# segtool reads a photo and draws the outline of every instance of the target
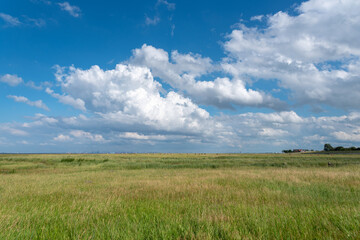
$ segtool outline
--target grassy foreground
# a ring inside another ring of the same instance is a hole
[[[206,154],[117,154],[82,155],[0,155],[0,239],[360,239],[360,155],[270,154]]]

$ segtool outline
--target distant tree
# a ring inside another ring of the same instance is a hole
[[[357,148],[353,146],[349,148],[351,149],[350,150],[354,151],[358,149]]]
[[[332,144],[328,144],[328,143],[324,145],[324,151],[332,151],[335,149],[330,145]]]
[[[342,151],[346,150],[343,146],[339,146],[334,149],[336,151]]]

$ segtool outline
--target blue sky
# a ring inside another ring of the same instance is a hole
[[[321,149],[324,143],[348,146],[360,146],[360,113],[358,104],[360,100],[360,42],[360,4],[357,0],[263,1],[170,1],[165,0],[143,1],[89,1],[16,0],[0,2],[0,133],[0,152],[275,152],[290,148]]]

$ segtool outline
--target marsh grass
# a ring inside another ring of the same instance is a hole
[[[0,155],[0,239],[360,239],[360,155],[316,155],[294,154],[159,154],[104,154],[98,155],[73,154],[69,155]],[[330,168],[328,162],[332,163]]]

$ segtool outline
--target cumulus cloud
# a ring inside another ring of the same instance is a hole
[[[275,109],[283,109],[287,106],[279,100],[274,98],[268,94],[251,89],[246,89],[244,81],[239,78],[228,79],[228,77],[221,78],[219,77],[210,81],[201,81],[196,78],[211,73],[216,69],[210,58],[204,58],[200,55],[191,53],[185,54],[181,54],[177,51],[171,52],[171,61],[167,52],[162,49],[158,49],[145,44],[139,49],[135,49],[130,60],[131,64],[149,67],[155,76],[160,78],[175,88],[185,92],[190,97],[200,104],[211,105],[221,108],[232,108],[232,105],[246,106],[267,107]]]
[[[267,128],[263,128],[259,133],[260,136],[269,137],[279,137],[289,134],[289,132],[284,130],[279,129]]]
[[[59,141],[62,142],[67,141],[71,141],[72,139],[71,137],[67,135],[60,134],[52,139],[55,141]]]
[[[7,74],[1,77],[0,78],[0,82],[2,82],[14,87],[15,86],[19,85],[19,84],[23,83],[23,79],[22,78],[17,76],[18,75],[13,75]]]
[[[181,54],[177,51],[173,51],[170,56],[175,63],[171,63],[169,59],[169,54],[165,50],[156,48],[145,44],[139,49],[133,49],[133,55],[130,60],[130,63],[138,65],[142,65],[148,67],[152,70],[153,74],[162,78],[169,83],[173,85],[181,85],[181,75],[186,73],[193,76],[199,76],[213,71],[212,60],[209,58],[202,58],[202,56],[198,54]]]
[[[58,4],[61,8],[62,10],[67,12],[72,16],[78,18],[76,17],[80,17],[81,11],[81,9],[77,6],[72,5],[68,2],[61,2],[63,3],[58,3]]]
[[[89,132],[86,132],[82,130],[72,130],[69,134],[79,139],[87,139],[92,141],[99,142],[104,141],[104,139],[102,135],[98,134],[93,134]]]
[[[41,101],[43,100],[31,101],[27,98],[23,96],[8,95],[7,97],[12,99],[17,102],[22,102],[28,105],[43,109],[47,111],[49,111],[49,108]]]
[[[19,19],[10,15],[4,13],[0,13],[0,18],[5,22],[6,22],[7,25],[12,26],[18,26],[22,24],[19,20]]]
[[[229,58],[225,58],[222,64],[225,71],[235,77],[240,77],[244,79],[277,79],[279,86],[290,90],[292,98],[299,104],[325,104],[341,108],[358,109],[360,97],[357,93],[360,89],[360,75],[358,70],[360,53],[360,45],[358,40],[360,36],[360,20],[358,12],[360,11],[360,3],[355,0],[340,1],[334,0],[310,0],[301,4],[296,10],[298,14],[293,16],[281,11],[273,15],[267,15],[266,20],[267,26],[263,28],[250,28],[242,24],[238,24],[238,28],[232,31],[228,36],[228,41],[224,42],[224,47],[228,54]]]
[[[74,106],[74,99],[78,102],[81,108],[91,111],[107,119],[112,119],[122,122],[135,123],[150,126],[156,129],[171,130],[175,131],[180,129],[197,132],[203,125],[201,124],[209,118],[209,113],[203,109],[200,108],[189,99],[182,96],[175,92],[171,91],[164,96],[160,94],[161,89],[161,84],[153,79],[152,74],[148,68],[130,65],[118,64],[115,69],[109,70],[103,70],[98,66],[93,66],[89,69],[85,70],[69,67],[67,72],[64,68],[58,68],[57,79],[61,86],[64,95],[54,94],[50,89],[46,89],[48,93],[65,103],[62,98],[72,99],[67,103]]]
[[[293,111],[282,111],[284,112],[268,113],[257,113],[254,115],[250,113],[247,115],[251,116],[255,116],[265,122],[282,123],[302,123],[304,120]]]

